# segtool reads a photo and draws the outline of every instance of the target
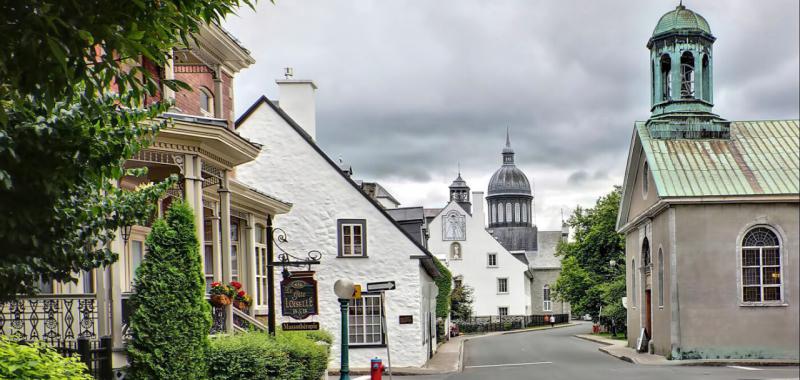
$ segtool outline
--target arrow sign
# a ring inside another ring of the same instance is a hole
[[[368,292],[377,291],[394,290],[396,288],[395,283],[395,281],[385,281],[381,282],[367,283],[367,290]]]

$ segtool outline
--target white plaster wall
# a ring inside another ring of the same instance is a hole
[[[238,179],[258,189],[293,204],[291,212],[281,216],[273,223],[288,233],[289,242],[283,245],[291,253],[301,256],[311,250],[319,250],[323,255],[320,265],[314,267],[317,273],[320,314],[305,320],[318,322],[335,337],[330,363],[331,368],[339,368],[340,346],[340,307],[333,290],[333,283],[340,278],[348,278],[366,287],[366,283],[387,280],[396,280],[397,289],[386,293],[386,311],[393,366],[422,366],[427,358],[423,346],[421,316],[422,306],[430,301],[423,298],[419,260],[409,258],[425,254],[411,241],[333,167],[299,134],[266,104],[262,104],[238,129],[241,135],[264,146],[259,156],[254,162],[240,166],[237,171]],[[337,258],[337,219],[366,219],[367,249],[368,258]],[[386,358],[386,348],[350,348],[350,368],[367,368],[372,357]],[[398,315],[413,315],[414,324],[399,325]],[[279,323],[292,320],[279,316]],[[276,272],[276,280],[280,279],[280,274]]]
[[[530,293],[525,291],[529,284],[529,280],[524,273],[529,267],[514,257],[486,231],[484,223],[485,220],[482,193],[473,192],[473,200],[475,205],[473,215],[469,215],[455,202],[450,202],[429,224],[430,237],[428,243],[428,250],[441,259],[447,258],[447,265],[454,276],[463,276],[463,282],[474,289],[473,311],[476,316],[498,315],[498,307],[509,307],[509,315],[521,315],[528,314],[530,309]],[[442,241],[442,216],[451,210],[457,210],[466,216],[466,240],[460,242],[462,249],[462,260],[449,260],[450,245],[453,241]],[[497,294],[497,278],[508,277],[508,294]],[[488,267],[487,256],[489,252],[498,254],[498,267]]]

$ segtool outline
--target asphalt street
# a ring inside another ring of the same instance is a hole
[[[580,324],[575,326],[470,339],[464,345],[464,372],[437,376],[405,376],[397,378],[404,380],[417,379],[421,380],[530,379],[553,380],[577,380],[592,379],[635,380],[650,379],[654,380],[679,379],[727,380],[800,379],[800,369],[796,367],[706,367],[637,365],[620,360],[598,351],[599,344],[575,338],[574,334],[589,333],[590,324]]]

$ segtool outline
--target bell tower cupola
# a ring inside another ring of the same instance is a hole
[[[449,187],[450,195],[450,200],[455,201],[464,208],[466,212],[471,214],[472,210],[472,205],[470,199],[470,188],[467,184],[465,180],[461,176],[460,168],[459,166],[458,177],[453,181]]]
[[[729,138],[729,123],[712,113],[713,103],[713,45],[716,38],[712,35],[709,24],[701,15],[686,8],[681,2],[675,9],[663,15],[658,22],[646,46],[650,51],[651,117],[648,122],[653,138]]]

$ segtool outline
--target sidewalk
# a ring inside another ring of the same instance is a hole
[[[598,350],[614,357],[634,364],[645,365],[697,366],[728,366],[732,365],[741,366],[796,366],[800,365],[800,361],[794,360],[772,359],[707,359],[685,360],[669,360],[662,356],[638,352],[632,348],[627,347],[627,341],[614,340],[589,334],[579,334],[574,337],[602,344],[606,346],[599,347]]]

